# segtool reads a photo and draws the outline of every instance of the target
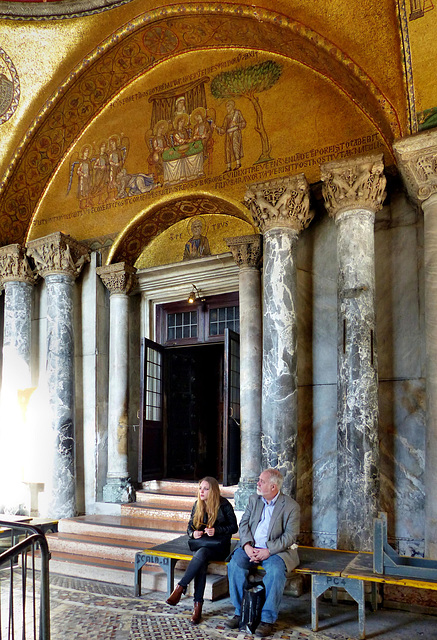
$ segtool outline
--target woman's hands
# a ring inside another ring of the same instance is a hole
[[[209,536],[211,537],[214,536],[215,532],[215,528],[211,527],[213,528],[205,528],[205,533]]]
[[[197,539],[203,536],[203,531],[199,530],[194,530],[193,532],[193,536],[196,540]]]

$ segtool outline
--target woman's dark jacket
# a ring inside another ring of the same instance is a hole
[[[220,504],[216,520],[212,526],[215,530],[214,539],[220,538],[222,543],[217,554],[218,555],[225,557],[230,553],[230,546],[231,536],[238,531],[238,527],[236,518],[233,507],[227,499],[221,496],[220,499]],[[187,533],[190,538],[193,538],[193,532],[196,530],[193,524],[193,520],[195,512],[197,501],[196,501],[193,506],[187,529]],[[207,526],[208,514],[204,513],[204,525]]]

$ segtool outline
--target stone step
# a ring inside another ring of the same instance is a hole
[[[149,543],[158,544],[173,539],[181,534],[180,530],[175,530],[168,527],[149,527],[144,518],[137,518],[129,516],[87,515],[74,518],[63,519],[59,521],[58,529],[60,533],[65,533],[96,536],[104,538],[116,538],[120,541],[129,540],[139,541],[141,547]],[[185,533],[185,529],[181,532]]]
[[[197,496],[198,482],[190,482],[165,479],[167,480],[154,480],[142,483],[142,489],[148,492],[152,492],[177,495],[193,496],[194,500]],[[239,485],[227,486],[219,485],[221,494],[222,495],[227,498],[234,498],[234,495]]]
[[[46,535],[50,553],[59,552],[68,553],[74,555],[78,555],[123,561],[133,563],[135,562],[135,554],[144,548],[140,541],[126,541],[122,542],[117,539],[85,535],[80,535],[60,533]]]
[[[155,508],[160,508],[184,510],[191,510],[195,500],[195,498],[191,496],[175,495],[157,492],[136,491],[136,504],[141,504],[139,505]]]
[[[134,563],[95,558],[91,562],[89,556],[84,556],[59,552],[53,552],[50,560],[49,569],[51,573],[106,582],[131,587],[134,591]],[[145,565],[142,569],[142,595],[148,590],[162,592],[164,599],[167,588],[167,577],[158,565]],[[208,574],[206,582],[205,599],[215,600],[228,594],[228,581],[226,575]],[[175,574],[175,585],[183,575],[183,571],[176,569]],[[193,595],[193,581],[188,588],[186,597]],[[40,558],[36,556],[35,561],[36,568],[40,570]]]
[[[144,519],[148,528],[160,528],[170,530],[176,530],[185,533],[190,515],[191,509],[170,509],[145,506],[136,502],[134,503],[124,504],[120,507],[122,516],[131,516]]]

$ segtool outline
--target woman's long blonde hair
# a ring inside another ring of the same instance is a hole
[[[199,481],[196,507],[193,519],[193,524],[196,529],[199,529],[200,525],[204,524],[204,516],[206,512],[208,515],[207,527],[212,527],[217,518],[217,516],[220,504],[220,489],[217,480],[213,477],[206,476]],[[200,486],[203,482],[207,482],[210,488],[207,500],[205,501],[201,500],[200,495]]]

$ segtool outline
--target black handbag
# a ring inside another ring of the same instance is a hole
[[[201,548],[206,547],[218,551],[222,549],[223,539],[215,536],[211,537],[206,535],[204,535],[199,538],[189,538],[188,543],[190,550],[195,551]]]
[[[240,619],[239,630],[252,635],[255,631],[261,620],[261,612],[265,602],[265,587],[263,582],[253,582],[244,584]]]

